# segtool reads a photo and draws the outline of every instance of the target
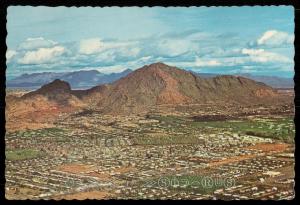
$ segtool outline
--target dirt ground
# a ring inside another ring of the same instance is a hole
[[[219,166],[221,165],[230,163],[235,162],[242,161],[248,159],[256,158],[258,156],[256,155],[244,155],[240,156],[237,156],[225,159],[225,160],[218,161],[216,162],[212,162],[208,164],[211,167]]]
[[[96,168],[91,165],[77,164],[64,164],[66,165],[62,165],[56,168],[58,171],[62,171],[76,174],[78,173],[82,173],[95,170]]]
[[[41,194],[41,191],[25,187],[21,187],[23,188],[15,188],[17,189],[11,188],[10,190],[6,190],[5,193],[5,198],[9,200],[14,200],[21,199],[21,200],[30,198],[29,195],[35,196]]]
[[[128,166],[124,166],[119,168],[114,169],[115,172],[124,173],[126,173],[132,171],[136,171],[136,168],[135,168],[131,166],[130,166],[126,167]]]
[[[49,123],[41,123],[25,122],[26,121],[20,122],[12,122],[8,121],[6,124],[6,130],[10,132],[20,131],[31,130],[35,130],[45,128],[49,128],[54,127],[54,125]]]
[[[111,176],[107,173],[103,173],[93,172],[86,175],[89,175],[87,176],[97,177],[99,180],[104,181],[110,181],[111,180]]]
[[[246,149],[254,149],[263,151],[264,153],[275,152],[281,152],[287,149],[287,148],[291,145],[282,143],[274,144],[260,143],[255,145],[246,147]],[[209,166],[212,167],[221,165],[229,163],[236,162],[248,159],[256,158],[258,156],[256,155],[240,155],[242,156],[237,156],[225,159],[220,161],[214,162],[209,163]]]
[[[280,152],[285,150],[290,146],[287,144],[282,143],[278,144],[272,144],[260,143],[252,146],[250,146],[245,149],[251,149],[262,150],[264,152],[272,152],[270,151]]]
[[[107,192],[103,191],[90,191],[88,192],[83,192],[71,194],[55,197],[52,199],[57,200],[65,199],[68,200],[73,200],[73,199],[77,200],[94,199],[98,199],[96,200],[108,198],[108,196],[111,196],[111,194]]]

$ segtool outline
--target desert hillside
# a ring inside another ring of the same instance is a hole
[[[55,120],[57,116],[64,114],[72,113],[84,109],[96,110],[104,114],[122,115],[135,114],[145,114],[152,110],[162,106],[164,107],[185,106],[199,104],[221,104],[243,106],[264,104],[269,105],[279,104],[285,100],[280,96],[276,90],[262,83],[258,82],[242,77],[226,75],[212,78],[202,78],[191,72],[174,67],[161,63],[155,63],[150,65],[146,65],[113,83],[109,84],[100,85],[87,90],[72,90],[68,82],[59,80],[55,80],[49,84],[43,85],[40,89],[27,93],[20,97],[7,95],[6,100],[6,116],[7,124],[15,126],[20,122],[28,122],[49,123]]]

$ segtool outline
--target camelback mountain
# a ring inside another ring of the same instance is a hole
[[[246,78],[227,75],[210,78],[202,78],[191,72],[174,67],[161,63],[155,63],[150,65],[146,65],[111,84],[100,85],[87,90],[72,90],[68,83],[60,80],[56,80],[43,86],[37,90],[26,94],[21,97],[10,97],[6,99],[7,110],[7,114],[11,115],[17,111],[20,113],[38,113],[43,116],[52,115],[56,113],[70,112],[82,109],[94,109],[105,114],[126,114],[146,112],[157,106],[164,105],[174,106],[179,105],[210,103],[216,103],[244,105],[264,103],[276,103],[280,102],[277,91],[271,87],[264,84]]]
[[[230,76],[220,76],[209,79],[203,79],[192,73],[184,70],[161,63],[155,63],[141,68],[112,84],[100,86],[84,91],[72,91],[72,93],[84,102],[94,106],[105,113],[125,113],[146,111],[152,107],[159,105],[173,105],[203,103],[235,103],[239,104],[260,103],[267,101],[277,96],[277,92],[273,88],[246,78]]]

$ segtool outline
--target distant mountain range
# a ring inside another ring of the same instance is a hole
[[[28,74],[24,74],[12,80],[8,80],[6,84],[8,88],[30,88],[35,89],[40,87],[57,79],[68,82],[73,89],[91,88],[95,86],[104,84],[111,83],[119,79],[128,75],[133,70],[127,69],[122,72],[118,73],[105,74],[100,72],[96,70],[83,71],[65,72],[63,73],[47,72]],[[235,76],[239,76],[251,79],[260,82],[262,82],[274,88],[294,88],[294,82],[292,78],[286,78],[274,76],[261,76],[249,74],[245,73],[246,74],[235,74]],[[217,76],[221,76],[223,74],[205,73],[193,73],[203,78],[212,78]]]
[[[262,82],[274,88],[294,88],[294,82],[293,78],[288,78],[273,76],[266,76],[254,75],[246,73],[242,74],[235,74],[235,76],[239,76],[254,80],[260,82]],[[201,77],[206,78],[210,78],[215,77],[220,75],[222,74],[204,73],[196,73]]]
[[[16,78],[7,81],[6,86],[9,88],[31,88],[35,89],[40,87],[57,79],[68,82],[72,88],[89,88],[97,85],[111,83],[129,74],[133,70],[127,69],[122,72],[118,73],[114,73],[106,74],[100,72],[96,70],[82,71],[67,72],[59,73],[51,72],[47,72],[28,74],[24,74]]]

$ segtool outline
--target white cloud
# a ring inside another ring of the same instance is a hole
[[[203,60],[198,57],[196,57],[195,62],[195,66],[198,67],[203,67],[218,66],[222,64],[218,61],[216,60]]]
[[[87,54],[87,55],[96,53],[100,51],[102,46],[102,42],[101,41],[99,38],[92,38],[94,39],[89,39],[81,40],[80,45],[79,52],[83,54]]]
[[[202,32],[197,32],[193,33],[187,36],[186,38],[188,38],[190,40],[199,41],[206,40],[212,37],[211,34],[206,33]]]
[[[176,66],[185,68],[192,67],[211,67],[218,66],[222,65],[222,63],[214,59],[202,59],[196,56],[195,59],[195,61],[191,61],[173,62],[167,62],[165,63],[169,65]]]
[[[136,56],[140,53],[141,49],[137,47],[133,47],[135,48],[128,49],[124,52],[126,52],[126,55],[132,56]]]
[[[6,55],[7,62],[11,62],[9,61],[18,53],[14,50],[7,50]]]
[[[110,49],[125,48],[131,48],[135,46],[137,46],[137,42],[133,41],[124,41],[126,42],[120,41],[122,42],[103,42],[103,49],[105,50]]]
[[[133,57],[138,55],[141,49],[137,46],[137,42],[115,42],[107,41],[109,42],[102,41],[98,38],[95,38],[91,39],[86,39],[81,41],[80,44],[79,52],[82,54],[88,55],[93,54],[99,54],[97,58],[98,59],[107,61],[111,61],[118,57],[124,57],[129,56]]]
[[[127,68],[122,65],[116,65],[114,66],[106,66],[101,68],[100,72],[108,74],[109,73],[117,73],[122,72],[127,69]]]
[[[55,59],[54,58],[59,56],[66,52],[66,50],[64,47],[60,46],[54,46],[56,47],[48,48],[39,48],[38,50],[34,51],[30,51],[26,52],[23,58],[19,59],[19,63],[24,64],[41,64],[51,62]]]
[[[243,50],[242,48],[242,54],[248,55],[250,59],[251,60],[255,62],[265,63],[268,62],[277,62],[290,63],[291,61],[288,57],[275,53],[266,51],[263,49],[248,49],[244,48]]]
[[[167,56],[172,57],[176,56],[181,55],[189,51],[195,50],[197,49],[197,45],[196,44],[184,39],[164,39],[166,40],[159,41],[157,45],[156,51],[161,54]]]
[[[208,34],[200,32],[188,33],[189,32],[162,36],[154,36],[131,40],[104,40],[100,38],[83,39],[78,42],[66,42],[62,44],[42,38],[29,38],[16,48],[10,48],[6,54],[7,62],[14,62],[14,67],[9,63],[12,73],[25,68],[29,70],[51,69],[55,70],[90,69],[96,68],[105,72],[119,72],[126,68],[135,69],[141,67],[146,64],[154,63],[159,61],[182,68],[201,70],[206,70],[213,69],[216,71],[230,69],[240,69],[245,65],[244,69],[251,69],[246,66],[253,66],[252,70],[257,69],[284,69],[293,67],[292,46],[286,43],[292,43],[294,36],[284,32],[274,30],[270,30],[261,35],[258,39],[253,39],[253,43],[251,47],[247,47],[248,39],[240,39],[232,34],[225,35]]]
[[[25,41],[20,44],[18,49],[31,50],[39,48],[45,48],[52,47],[58,44],[57,43],[57,42],[50,40],[45,39],[41,37],[37,37],[39,38],[27,38],[26,41]]]
[[[95,59],[96,61],[101,62],[114,62],[116,58],[116,56],[114,52],[112,51],[107,51],[99,53]]]
[[[112,65],[114,66],[109,66],[93,67],[84,67],[79,70],[98,70],[99,72],[107,74],[112,73],[117,73],[125,71],[127,68],[126,66],[122,65]]]
[[[118,48],[113,48],[106,50],[104,50],[96,55],[94,59],[98,62],[107,63],[119,63],[122,61],[126,61],[135,59],[140,52],[141,49],[137,47],[122,47]]]
[[[270,31],[266,31],[257,41],[257,44],[260,45],[278,45],[289,44],[293,44],[294,40],[294,35],[292,35],[288,33],[280,31],[274,30],[268,30]]]

